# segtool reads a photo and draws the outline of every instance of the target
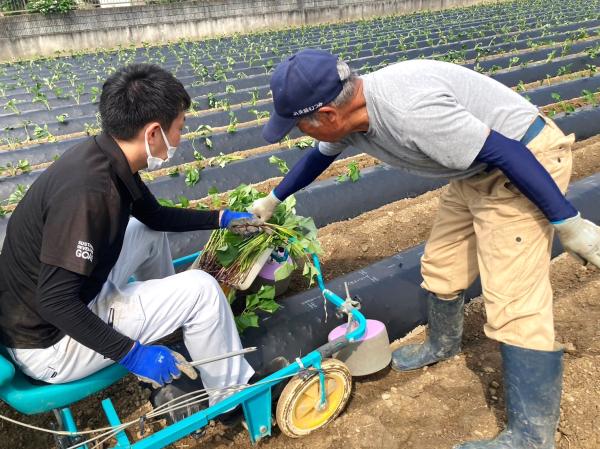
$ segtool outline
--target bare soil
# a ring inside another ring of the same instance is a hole
[[[568,114],[573,113],[574,110],[586,106],[592,106],[597,107],[600,102],[600,94],[594,94],[593,97],[578,97],[573,99],[561,101],[556,103],[550,104],[540,108],[542,112],[552,117],[556,114],[564,112]]]
[[[274,436],[261,443],[264,447],[276,449],[301,448],[324,449],[332,447],[373,448],[447,449],[462,441],[494,436],[504,425],[504,410],[500,356],[496,343],[486,338],[482,331],[485,315],[481,298],[471,302],[467,309],[462,354],[427,369],[400,374],[387,369],[375,375],[356,380],[350,403],[346,411],[325,429],[298,440],[287,438],[275,428]],[[556,435],[558,449],[588,449],[600,447],[598,429],[600,418],[600,270],[583,268],[564,254],[553,261],[551,275],[555,292],[555,317],[558,340],[566,347],[564,387],[560,427]],[[324,250],[323,262],[327,278],[335,277],[391,255],[426,239],[435,215],[441,189],[420,196],[396,202],[349,220],[329,225],[319,231]],[[75,418],[81,429],[105,426],[99,400],[110,395],[124,420],[136,418],[150,410],[146,394],[130,376],[105,391],[74,406]],[[248,449],[252,448],[246,433],[240,426],[230,429],[214,424],[199,441],[189,437],[172,446],[178,448],[219,449],[232,446]],[[0,448],[32,449],[54,447],[50,437],[6,423],[0,423]],[[600,172],[600,135],[575,145],[573,181]],[[0,404],[0,413],[31,424],[49,428],[52,417],[48,414],[32,417],[21,416]],[[421,340],[425,334],[416,332],[408,339]],[[160,428],[163,423],[157,422],[154,428]]]
[[[516,86],[511,89],[517,90],[521,88],[525,91],[533,90],[540,87],[552,85],[560,83],[565,81],[588,77],[592,77],[595,76],[595,71],[587,69],[581,71],[573,72],[568,74],[547,78],[529,83],[524,84],[521,86]]]

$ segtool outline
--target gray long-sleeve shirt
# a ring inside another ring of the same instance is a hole
[[[488,77],[461,66],[445,62],[429,60],[411,60],[395,64],[361,77],[369,120],[369,130],[364,133],[353,133],[336,143],[319,142],[319,150],[325,155],[337,155],[349,146],[353,146],[389,164],[415,174],[431,177],[462,178],[470,176],[482,170],[486,164],[472,163],[480,151],[491,129],[513,139],[520,140],[538,113],[537,108],[511,89]]]

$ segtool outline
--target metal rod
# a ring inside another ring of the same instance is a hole
[[[257,351],[257,347],[248,347],[250,348],[245,348],[241,350],[231,352],[223,354],[209,358],[188,362],[190,366],[197,366],[210,363],[224,359]]]

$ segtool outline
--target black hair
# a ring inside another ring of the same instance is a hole
[[[117,139],[130,140],[147,124],[154,121],[158,121],[166,132],[180,113],[188,110],[191,104],[191,100],[182,83],[170,73],[157,65],[149,64],[132,64],[119,69],[104,82],[100,99],[99,109],[103,131]]]

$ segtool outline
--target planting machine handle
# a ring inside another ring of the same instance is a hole
[[[345,338],[350,342],[355,341],[361,338],[365,335],[367,322],[366,319],[362,313],[351,305],[347,304],[345,300],[326,288],[323,279],[319,260],[317,254],[312,254],[313,262],[317,272],[317,279],[318,285],[325,299],[331,302],[340,310],[351,315],[352,319],[359,325],[354,329],[345,335]]]

